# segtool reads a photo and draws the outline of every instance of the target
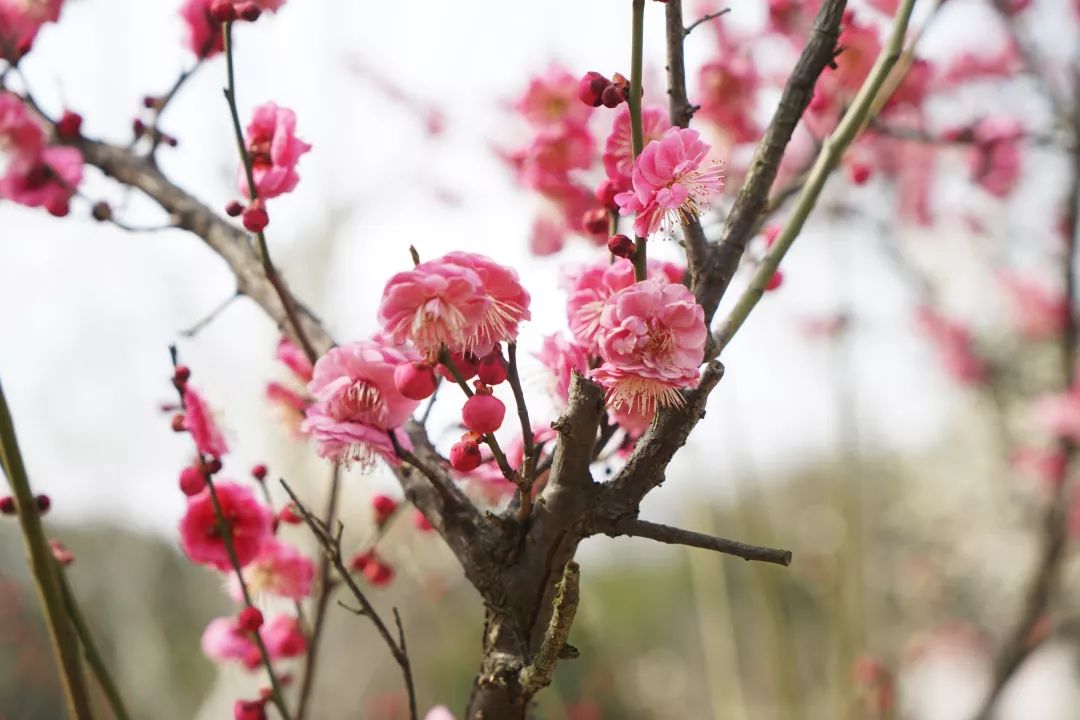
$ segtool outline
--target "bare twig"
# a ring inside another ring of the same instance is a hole
[[[0,385],[0,461],[11,488],[28,556],[28,563],[37,587],[54,653],[58,664],[68,715],[77,720],[89,720],[92,716],[91,708],[79,657],[78,641],[73,624],[65,608],[61,584],[56,571],[56,564],[45,536],[35,498],[32,492],[19,448],[12,417]]]
[[[281,479],[281,483],[340,576],[359,604],[362,611],[372,622],[393,656],[401,670],[408,694],[411,720],[418,720],[417,708],[410,661],[404,643],[404,635],[395,609],[395,615],[398,625],[401,642],[396,641],[384,621],[359,587],[346,566],[342,555],[340,537],[340,523],[338,523],[339,530],[337,534],[331,534],[329,527],[323,524],[300,500],[285,480]]]
[[[541,646],[530,664],[522,669],[520,675],[520,683],[527,694],[533,694],[550,684],[559,658],[563,655],[580,599],[580,570],[577,562],[571,561],[566,564],[553,604],[554,609]]]
[[[754,545],[633,518],[627,518],[615,524],[606,534],[613,536],[621,535],[646,538],[665,543],[689,546],[715,551],[736,556],[748,561],[752,560],[788,566],[792,559],[792,553],[788,550]]]
[[[317,599],[311,634],[300,686],[300,692],[295,720],[304,720],[308,711],[318,660],[318,653],[326,618],[326,611],[330,597],[336,585],[331,576],[331,565],[329,557],[324,553],[320,562],[319,573],[319,594]],[[336,521],[338,497],[340,488],[340,468],[335,464],[332,469],[331,484],[323,521],[328,528]]]
[[[523,447],[523,458],[520,470],[520,495],[519,518],[523,521],[528,518],[531,511],[531,492],[535,477],[535,470],[537,459],[532,427],[531,422],[520,379],[517,361],[517,344],[512,342],[508,344],[508,369],[507,378],[513,393],[521,427]]]
[[[180,335],[186,338],[190,338],[194,337],[206,327],[215,320],[237,299],[241,296],[241,293],[237,290],[203,317],[190,327],[180,332]]]
[[[688,36],[695,28],[704,23],[720,17],[730,12],[730,8],[725,8],[719,11],[707,14],[692,23],[683,30],[684,36]]]

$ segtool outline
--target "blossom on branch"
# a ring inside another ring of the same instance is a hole
[[[296,600],[300,600],[310,594],[315,570],[313,561],[294,547],[271,536],[263,545],[259,553],[243,570],[243,579],[252,595],[264,593]],[[229,576],[229,595],[238,602],[244,600],[239,580],[234,573]]]
[[[275,102],[268,102],[254,109],[253,117],[246,129],[246,144],[258,197],[264,200],[279,196],[295,189],[300,179],[296,167],[302,155],[310,151],[312,146],[296,137],[296,113],[290,109],[278,106]],[[251,197],[245,167],[239,167],[238,182],[239,191],[246,197]]]
[[[272,512],[257,501],[251,489],[231,481],[214,482],[214,488],[224,521],[229,529],[231,541],[238,565],[243,568],[256,558],[272,535]],[[182,549],[193,562],[210,565],[224,571],[232,570],[232,564],[210,492],[208,488],[189,499],[187,509],[179,524],[179,530]]]

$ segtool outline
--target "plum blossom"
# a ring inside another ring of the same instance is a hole
[[[1045,395],[1035,401],[1031,408],[1031,417],[1033,422],[1041,431],[1055,438],[1076,441],[1080,440],[1080,388],[1075,387],[1065,392]]]
[[[217,662],[240,661],[248,670],[255,670],[262,662],[261,653],[251,633],[242,628],[236,617],[221,617],[210,622],[202,635],[201,644],[204,655]],[[258,630],[271,660],[283,659],[302,655],[307,650],[307,641],[295,617],[280,613]]]
[[[564,123],[583,124],[589,117],[593,109],[578,100],[578,80],[565,69],[557,66],[552,66],[546,72],[532,77],[524,94],[514,104],[514,108],[528,122],[535,127],[541,128],[558,126]]]
[[[257,501],[251,489],[230,481],[219,481],[214,483],[214,489],[221,508],[221,513],[230,530],[232,543],[238,564],[243,567],[252,562],[260,553],[264,545],[272,537],[272,512]],[[182,549],[193,562],[210,565],[222,570],[230,570],[232,565],[217,518],[209,487],[189,499],[186,511],[178,524]]]
[[[228,447],[225,439],[213,416],[212,412],[202,396],[190,386],[185,386],[183,394],[184,414],[184,427],[191,434],[199,453],[206,456],[220,458],[228,452]]]
[[[186,0],[179,11],[188,28],[185,40],[186,47],[200,59],[206,59],[224,51],[224,38],[221,24],[215,21],[211,15],[211,10],[214,0]]]
[[[290,109],[282,107],[271,101],[255,108],[252,119],[246,130],[246,143],[251,162],[257,196],[263,200],[279,196],[295,189],[300,179],[296,167],[302,155],[310,151],[312,146],[296,137],[296,113]],[[238,184],[240,192],[246,197],[250,195],[245,168],[241,167],[238,172]]]
[[[969,166],[972,178],[989,193],[998,198],[1004,198],[1011,194],[1020,178],[1022,160],[1019,140],[1023,137],[1023,127],[1017,119],[1001,116],[989,116],[980,121],[973,129],[975,143],[969,154]]]
[[[602,311],[597,339],[603,364],[593,372],[593,377],[605,388],[610,407],[646,416],[653,415],[658,407],[678,405],[683,401],[677,390],[697,383],[707,335],[703,309],[684,285],[653,277],[619,291],[608,298]]]
[[[288,338],[282,337],[279,341],[275,354],[275,358],[291,370],[297,378],[305,382],[310,382],[314,370],[312,364],[302,350]]]
[[[258,555],[243,569],[242,574],[249,591],[255,594],[264,593],[299,600],[310,594],[314,575],[314,564],[312,560],[292,546],[271,537],[263,545]],[[229,595],[238,602],[243,601],[243,595],[238,578],[233,573],[229,579]]]
[[[467,343],[468,349],[481,358],[486,355],[500,342],[511,342],[516,339],[520,322],[531,319],[529,308],[530,296],[521,284],[517,272],[510,268],[499,264],[487,257],[476,253],[452,252],[444,256],[443,260],[474,271],[480,279],[480,292],[488,298],[486,310],[477,323],[472,336]]]
[[[0,0],[0,58],[13,62],[29,51],[40,29],[45,23],[58,21],[64,0]]]
[[[16,155],[9,164],[6,173],[0,179],[0,198],[5,198],[29,207],[43,207],[52,215],[62,217],[68,214],[70,201],[82,179],[83,173],[83,159],[81,153],[75,148],[55,146],[45,148],[35,155]]]
[[[489,315],[492,299],[482,291],[482,281],[477,271],[445,258],[440,258],[417,265],[414,269],[396,274],[386,283],[379,311],[379,319],[384,332],[396,342],[412,342],[424,355],[435,355],[443,345],[455,351],[466,349],[470,344],[480,323]]]
[[[599,349],[596,336],[599,329],[600,316],[606,301],[613,294],[634,284],[635,280],[633,264],[627,259],[618,259],[611,263],[606,261],[588,266],[566,278],[566,288],[569,296],[567,306],[568,323],[575,340],[591,354],[598,355]],[[649,260],[648,273],[650,277],[660,276],[671,282],[680,282],[684,271],[679,265]]]
[[[399,427],[412,413],[419,403],[405,397],[396,389],[393,378],[395,369],[399,364],[420,359],[412,350],[394,348],[374,340],[365,340],[333,348],[315,363],[312,380],[307,387],[315,401],[308,409],[301,429],[315,438],[319,455],[347,465],[352,459],[369,464],[377,454],[389,459],[393,458],[393,446],[386,432]]]
[[[619,192],[630,190],[632,186],[633,159],[630,115],[627,106],[618,111],[612,125],[612,129],[606,141],[602,159],[607,177],[612,181]],[[651,106],[642,108],[643,145],[646,145],[663,137],[664,133],[671,127],[666,109]]]
[[[759,127],[753,116],[756,96],[761,84],[761,79],[754,63],[747,52],[724,52],[720,59],[703,65],[699,74],[701,117],[713,123],[730,136],[732,142],[739,143],[755,140],[759,133]]]
[[[305,653],[307,649],[307,640],[297,618],[287,614],[280,614],[271,619],[259,632],[263,639],[271,658],[278,659],[296,657]]]
[[[31,116],[25,104],[17,95],[7,92],[0,92],[0,150],[16,156],[29,157],[36,157],[45,146],[46,139],[44,131]]]
[[[439,705],[431,708],[425,716],[423,720],[454,720],[454,714],[445,706]]]
[[[586,373],[589,368],[589,357],[586,348],[558,333],[555,333],[544,337],[540,351],[535,355],[550,373],[552,393],[564,406],[567,401],[572,372]]]
[[[671,127],[662,137],[646,146],[635,163],[632,175],[633,190],[616,195],[615,200],[623,216],[636,213],[634,229],[638,236],[646,236],[660,229],[665,221],[686,221],[699,217],[711,197],[721,190],[723,183],[723,165],[717,162],[705,162],[710,149],[695,130]]]

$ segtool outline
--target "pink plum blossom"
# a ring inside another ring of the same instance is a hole
[[[386,283],[379,311],[379,319],[383,330],[396,342],[412,342],[424,355],[434,355],[444,345],[456,352],[467,348],[479,325],[488,315],[492,300],[483,291],[480,275],[472,269],[442,258],[418,264],[414,269],[396,274]]]
[[[565,123],[557,126],[542,129],[522,153],[517,163],[520,181],[525,187],[550,195],[559,195],[570,181],[568,175],[571,171],[587,169],[593,161],[595,143],[592,135],[583,124]]]
[[[261,662],[260,651],[251,634],[240,627],[235,617],[221,617],[211,621],[204,631],[201,640],[201,647],[204,655],[216,662],[241,661],[249,670],[258,667]]]
[[[565,123],[582,124],[588,119],[593,110],[578,99],[578,79],[563,68],[553,65],[546,72],[532,77],[524,94],[514,104],[514,108],[528,122],[535,127],[540,128],[559,126]]]
[[[45,147],[36,155],[16,155],[11,161],[4,176],[0,178],[0,198],[5,198],[29,207],[43,207],[52,215],[62,217],[68,215],[70,199],[74,195],[83,175],[83,157],[75,147]]]
[[[37,157],[45,145],[45,132],[31,116],[24,102],[13,93],[0,92],[0,150],[20,157]]]
[[[501,342],[512,342],[517,338],[519,323],[531,318],[529,308],[530,296],[521,284],[517,272],[510,268],[499,264],[487,257],[476,253],[452,252],[442,257],[445,262],[459,265],[464,269],[470,269],[478,275],[480,282],[480,292],[488,298],[486,310],[477,323],[472,335],[466,343],[469,350],[481,357],[489,353],[495,345]]]
[[[228,447],[224,437],[215,420],[209,407],[201,395],[190,386],[186,386],[183,393],[184,415],[184,427],[190,432],[199,453],[206,456],[220,458],[228,452]]]
[[[1047,394],[1036,400],[1031,407],[1031,415],[1033,423],[1043,432],[1055,438],[1073,441],[1080,441],[1080,389],[1074,388],[1066,392]]]
[[[557,253],[565,247],[566,237],[566,228],[564,224],[551,218],[537,217],[533,222],[530,234],[529,244],[530,250],[534,255],[545,256]]]
[[[724,52],[719,59],[702,66],[699,75],[700,99],[700,117],[713,123],[731,138],[735,144],[755,140],[759,133],[759,127],[753,116],[758,91],[761,85],[761,79],[753,61],[746,52]]]
[[[58,21],[64,0],[0,0],[0,57],[10,61],[17,60],[29,51],[41,27],[46,23]]]
[[[283,337],[279,341],[275,355],[276,359],[288,367],[298,379],[306,383],[312,379],[313,367],[311,362],[300,348],[290,340]]]
[[[415,352],[390,346],[374,340],[364,340],[333,348],[316,362],[308,389],[314,399],[301,429],[315,438],[319,455],[341,463],[358,460],[367,464],[378,454],[388,459],[393,457],[393,446],[386,432],[402,425],[420,403],[405,397],[396,389],[393,378],[395,369],[399,364],[419,359]]]
[[[185,40],[185,46],[200,59],[206,59],[224,51],[224,38],[221,25],[212,18],[210,11],[214,0],[186,0],[179,11],[188,28]]]
[[[263,593],[299,600],[310,594],[314,575],[314,562],[294,547],[271,536],[263,545],[258,555],[242,571],[244,580],[250,592],[256,595]],[[237,576],[233,573],[229,578],[229,595],[238,602],[243,601],[243,594]]]
[[[975,143],[969,154],[969,166],[972,178],[988,192],[998,198],[1004,198],[1011,194],[1019,181],[1022,161],[1020,141],[1023,135],[1023,127],[1017,119],[1001,116],[989,116],[978,123],[973,130]]]
[[[619,192],[629,190],[632,186],[633,159],[631,130],[629,110],[624,106],[619,109],[612,125],[612,129],[606,141],[602,159],[607,177],[614,182]],[[666,131],[671,127],[666,109],[651,106],[642,108],[643,144],[647,145],[653,141],[661,139]]]
[[[658,230],[664,222],[684,222],[700,216],[712,196],[719,192],[723,184],[723,166],[717,162],[705,162],[710,149],[694,129],[670,128],[661,138],[647,145],[638,158],[633,170],[633,190],[619,194],[614,198],[623,216],[635,213],[634,231],[640,236],[646,236]]]
[[[272,619],[259,631],[270,655],[274,659],[297,657],[305,653],[307,649],[307,640],[297,618],[291,615],[279,614]]]
[[[253,117],[246,130],[246,141],[258,197],[265,200],[294,190],[300,179],[296,167],[302,155],[310,151],[312,146],[296,137],[296,114],[290,109],[282,107],[273,102],[268,102],[254,109]],[[245,168],[241,167],[238,173],[238,183],[240,191],[246,198],[250,196]]]
[[[221,481],[213,483],[222,514],[230,530],[232,542],[238,564],[243,568],[258,556],[264,545],[272,537],[272,512],[257,501],[251,489],[230,481]],[[189,499],[186,511],[180,521],[179,530],[182,548],[193,562],[211,565],[223,571],[231,569],[232,565],[218,521],[209,487]]]
[[[633,264],[625,259],[618,259],[610,263],[606,261],[588,266],[566,277],[566,287],[568,294],[567,313],[569,327],[576,341],[594,355],[600,354],[596,337],[604,304],[611,295],[634,284],[635,280]],[[684,272],[682,268],[672,263],[663,263],[650,260],[648,264],[649,277],[660,276],[671,282],[680,282]]]
[[[589,357],[586,348],[558,333],[545,336],[540,351],[535,355],[550,373],[552,393],[564,406],[567,401],[572,372],[586,373],[589,368]]]
[[[603,363],[592,375],[604,387],[611,407],[650,417],[660,407],[681,404],[681,397],[676,390],[695,384],[699,377],[707,334],[703,309],[686,286],[657,278],[650,278],[617,292],[607,299],[602,312],[597,338]]]

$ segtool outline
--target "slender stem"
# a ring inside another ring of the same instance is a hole
[[[404,641],[404,635],[396,609],[394,613],[398,626],[400,641],[396,641],[385,623],[353,578],[342,557],[340,541],[340,524],[338,533],[332,535],[328,526],[324,526],[299,499],[289,485],[282,478],[281,483],[342,579],[360,605],[361,613],[369,618],[389,649],[402,672],[409,700],[411,720],[417,720],[418,714],[410,661]]]
[[[35,580],[54,652],[58,663],[69,717],[78,720],[88,720],[92,717],[91,708],[79,657],[78,642],[74,628],[64,607],[63,594],[55,567],[56,563],[49,548],[19,448],[13,421],[1,385],[0,387],[0,463],[11,487],[28,557],[28,563]]]
[[[714,355],[718,355],[731,340],[763,295],[768,284],[814,208],[824,185],[846,149],[864,126],[876,97],[900,55],[914,0],[904,0],[895,18],[890,36],[850,107],[833,133],[826,139],[801,191],[796,207],[771,248],[758,266],[750,283],[720,328],[715,339]]]
[[[331,565],[329,557],[324,553],[320,563],[320,593],[317,599],[312,631],[301,682],[299,700],[295,720],[303,720],[307,714],[317,666],[318,651],[326,618],[328,602],[336,583],[332,582],[331,573]],[[331,527],[336,520],[340,481],[340,467],[335,464],[332,471],[331,486],[323,521],[327,527]]]
[[[632,151],[635,162],[644,146],[641,107],[643,51],[644,0],[632,0],[632,38],[631,81],[628,102],[631,124]],[[635,253],[633,259],[636,280],[641,281],[647,278],[647,261],[646,238],[638,236],[635,240]]]
[[[227,71],[227,86],[224,92],[229,108],[235,136],[248,187],[249,202],[253,203],[259,200],[257,188],[255,184],[252,161],[248,152],[239,116],[236,93],[233,44],[232,39],[232,22],[222,24]],[[264,231],[256,232],[258,254],[261,261],[265,275],[273,287],[281,302],[296,339],[310,361],[315,363],[317,355],[296,314],[295,303],[272,262]]]
[[[532,498],[531,493],[534,481],[537,458],[532,426],[521,383],[517,361],[517,348],[516,343],[508,343],[508,381],[512,389],[521,427],[523,446],[523,459],[520,473],[521,481],[520,489],[521,493],[521,503],[519,507],[519,519],[526,520],[531,513]]]
[[[127,710],[117,686],[110,673],[102,655],[94,642],[89,627],[73,593],[63,568],[57,562],[56,571],[67,612],[70,617],[76,633],[81,643],[86,660],[94,674],[108,702],[110,708],[116,720],[129,720],[131,717]]]
[[[704,23],[720,17],[730,12],[730,8],[725,8],[720,11],[709,13],[700,18],[692,23],[683,30],[684,36],[688,36],[695,28]]]
[[[792,553],[788,550],[754,545],[651,522],[635,518],[619,522],[614,529],[620,535],[648,538],[659,542],[696,547],[715,551],[739,557],[747,561],[757,561],[789,566],[792,560]]]

